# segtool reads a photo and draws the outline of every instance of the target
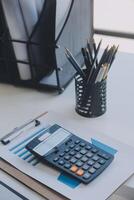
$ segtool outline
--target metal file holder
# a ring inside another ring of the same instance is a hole
[[[30,57],[30,53],[32,45],[33,46],[37,47],[41,44],[33,42],[32,43],[32,39],[30,36],[27,41],[15,40],[11,38],[6,22],[4,13],[2,9],[1,2],[0,5],[0,19],[2,26],[1,28],[0,26],[0,82],[8,83],[13,84],[16,86],[29,87],[39,89],[47,89],[56,90],[60,93],[62,93],[67,86],[74,77],[75,75],[75,70],[71,67],[70,63],[66,60],[66,63],[61,66],[58,66],[58,64],[56,60],[56,57],[57,51],[59,55],[59,57],[64,56],[64,49],[60,49],[58,50],[59,46],[58,47],[59,42],[63,43],[63,35],[64,35],[67,28],[65,24],[71,21],[70,17],[72,17],[71,10],[73,8],[76,12],[75,8],[76,10],[77,3],[79,4],[82,2],[77,0],[78,1],[72,1],[72,6],[74,2],[74,9],[73,7],[71,8],[64,25],[57,39],[54,38],[54,35],[52,36],[50,44],[48,44],[49,51],[50,49],[50,58],[52,54],[52,64],[50,68],[50,73],[48,70],[46,74],[45,75],[45,69],[40,71],[44,73],[44,74],[41,75],[41,79],[36,76],[36,72],[39,67],[41,68],[41,66],[36,65],[38,64],[33,63]],[[12,43],[26,44],[27,48],[27,52],[29,57],[29,61],[25,61],[17,60],[14,51]],[[32,78],[29,80],[21,80],[19,74],[19,73],[17,65],[18,63],[27,64],[30,66],[31,74]],[[91,40],[93,34],[93,30],[92,26],[89,26],[89,29],[85,30],[85,34],[88,39],[89,35]],[[80,51],[79,53],[77,53],[75,57],[79,62],[82,66],[84,63],[82,56]],[[38,25],[38,22],[35,28],[36,29]],[[51,64],[51,59],[49,59],[49,60]],[[91,6],[91,11],[92,9],[92,4]],[[36,30],[33,30],[33,34],[34,32]],[[84,35],[83,38],[85,39]],[[91,21],[92,23],[92,18]]]
[[[62,93],[67,86],[74,77],[75,73],[75,70],[71,69],[68,62],[62,67],[64,68],[58,68],[58,66],[56,64],[54,71],[49,73],[48,75],[44,75],[44,79],[46,76],[47,80],[46,83],[40,83],[40,80],[36,79],[34,75],[34,69],[38,68],[38,65],[33,64],[30,62],[23,61],[15,59],[14,53],[13,49],[11,45],[12,42],[21,43],[25,43],[29,50],[30,42],[24,41],[19,41],[11,40],[7,34],[8,33],[4,33],[3,37],[0,38],[0,44],[2,48],[3,54],[4,55],[0,56],[0,67],[4,66],[3,67],[5,71],[4,76],[3,78],[2,73],[0,77],[0,82],[9,83],[19,86],[34,88],[39,89],[47,89],[58,90],[59,93]],[[31,80],[25,80],[25,81],[20,79],[18,70],[17,69],[17,65],[18,63],[27,64],[30,66],[31,72],[32,77]],[[81,55],[77,55],[81,63],[82,61]],[[69,73],[67,72],[67,68],[70,69]],[[10,70],[11,68],[12,70],[12,71]],[[7,38],[8,36],[8,40]],[[5,75],[6,73],[6,77]]]
[[[65,88],[73,78],[75,74],[75,71],[71,69],[72,68],[68,66],[69,64],[68,62],[64,65],[62,69],[57,66],[58,65],[53,66],[53,70],[51,69],[49,70],[51,71],[46,74],[47,81],[43,83],[40,83],[40,80],[35,76],[36,70],[39,66],[33,63],[32,62],[30,58],[30,51],[31,45],[35,46],[39,46],[40,44],[32,42],[30,36],[27,41],[21,40],[15,40],[11,38],[6,24],[5,19],[4,12],[1,16],[2,29],[0,35],[0,63],[0,68],[2,68],[3,66],[4,72],[4,73],[0,75],[0,81],[3,82],[7,83],[11,83],[17,86],[29,87],[39,89],[47,89],[58,90],[59,94],[63,92]],[[26,44],[29,57],[29,61],[30,62],[26,61],[17,60],[15,56],[13,48],[12,43],[25,44]],[[30,66],[31,74],[32,78],[29,80],[21,80],[19,76],[19,71],[18,73],[17,65],[18,63],[27,64]],[[54,49],[50,51],[55,51],[56,47],[57,49],[58,47],[54,41],[49,48]],[[65,68],[68,68],[66,67],[71,68],[69,73],[66,72]],[[0,12],[3,12],[1,5],[0,7]],[[80,55],[77,56],[80,57]],[[45,75],[45,70],[44,73]]]
[[[89,89],[89,94],[87,98],[88,99],[84,99],[84,92],[86,85],[86,84],[82,78],[81,79],[80,75],[76,75],[75,80],[75,84],[76,102],[76,109],[75,107],[76,112],[82,116],[89,118],[99,117],[99,116],[103,115],[106,111],[106,80],[103,81],[95,84],[91,85]],[[84,104],[83,102],[84,100]]]

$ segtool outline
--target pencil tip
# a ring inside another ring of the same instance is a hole
[[[107,45],[106,50],[110,49],[109,48],[109,45]]]
[[[99,43],[100,45],[102,42],[102,38]]]
[[[87,39],[87,44],[89,44],[89,39]]]
[[[66,57],[67,56],[67,52],[65,52]]]
[[[69,56],[68,51],[65,51],[65,54],[68,59]]]
[[[116,49],[118,50],[120,45],[118,45]]]
[[[68,50],[65,46],[65,50],[68,51],[70,50]]]

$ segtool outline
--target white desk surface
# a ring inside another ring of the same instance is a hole
[[[98,118],[92,119],[87,119],[83,118],[83,120],[87,120],[87,123],[89,123],[89,131],[106,134],[115,138],[134,147],[134,97],[134,56],[132,55],[126,56],[126,54],[121,54],[121,56],[118,56],[111,70],[110,75],[108,79],[107,100],[107,112],[102,116]],[[9,131],[15,127],[21,124],[47,110],[57,110],[61,113],[68,116],[74,116],[81,117],[75,113],[75,101],[74,86],[74,82],[72,82],[62,95],[58,95],[55,93],[42,92],[31,89],[26,89],[4,84],[0,84],[0,122],[0,137],[4,136]],[[128,187],[134,188],[134,179],[128,182]]]

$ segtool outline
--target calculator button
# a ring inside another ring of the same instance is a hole
[[[87,173],[86,172],[83,176],[83,178],[87,180],[88,179],[90,178],[91,174]]]
[[[77,161],[76,165],[79,167],[81,167],[84,163],[80,161]]]
[[[93,168],[90,168],[88,172],[92,174],[94,174],[96,171],[96,169],[92,167]]]
[[[95,169],[98,169],[102,166],[98,163],[96,163],[94,166]]]
[[[85,147],[86,144],[83,142],[81,142],[80,145],[81,147]]]
[[[55,162],[56,162],[60,159],[57,157],[52,160]]]
[[[73,141],[72,140],[71,137],[68,141],[69,143]]]
[[[106,160],[102,159],[98,162],[102,165],[106,163]]]
[[[98,161],[99,159],[100,158],[96,155],[91,158],[95,161]]]
[[[95,148],[94,147],[91,151],[91,152],[96,153],[99,151]]]
[[[89,169],[89,165],[85,164],[86,165],[83,165],[82,169],[84,170],[88,170]]]
[[[99,156],[107,160],[110,158],[107,154],[103,153],[98,153]]]
[[[61,159],[58,163],[60,164],[58,165],[64,165],[64,161],[62,160]]]
[[[85,149],[87,150],[91,150],[92,147],[90,146],[86,146]]]
[[[107,155],[105,155],[105,159],[108,160],[111,158]]]
[[[72,156],[74,156],[76,153],[73,151],[72,150],[69,154]]]
[[[82,149],[79,147],[75,147],[75,149],[73,150],[79,151]]]
[[[71,144],[70,147],[72,149],[76,146],[73,144]]]
[[[59,151],[59,149],[57,148],[55,148],[55,152],[54,152],[56,155]]]
[[[60,157],[62,157],[66,154],[64,153],[59,154]]]
[[[64,158],[65,160],[69,160],[70,158],[69,154],[68,156],[67,154]]]
[[[75,158],[73,158],[69,161],[73,164],[75,164],[77,161],[77,159]]]
[[[83,162],[87,162],[88,160],[89,159],[85,156],[83,157],[82,157],[81,161]]]
[[[83,155],[85,155],[87,152],[88,151],[83,149],[79,152]]]
[[[64,145],[68,145],[71,141],[72,143],[72,139],[70,139],[64,143],[66,144]]]
[[[79,159],[83,156],[79,153],[77,153],[75,156],[75,158]]]
[[[64,165],[65,168],[70,169],[71,168],[71,164],[67,163]]]
[[[95,163],[93,160],[89,160],[87,164],[91,166]]]
[[[68,153],[70,151],[67,147],[67,149],[65,149],[65,152]]]
[[[75,173],[79,176],[83,176],[84,172],[82,169],[80,169]]]
[[[89,152],[85,155],[89,158],[91,158],[93,155],[93,153]]]
[[[78,169],[79,168],[75,165],[73,165],[70,169],[71,171],[75,173]]]
[[[80,140],[76,140],[75,143],[75,144],[79,144],[80,142]]]

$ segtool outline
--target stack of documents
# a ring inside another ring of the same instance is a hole
[[[50,112],[46,116],[41,118],[41,124],[38,126],[31,129],[26,130],[7,145],[0,144],[0,156],[2,159],[0,162],[0,168],[13,176],[17,179],[43,196],[51,200],[61,200],[66,199],[79,200],[88,199],[89,197],[94,200],[104,200],[111,196],[129,177],[133,175],[134,171],[134,163],[132,158],[134,154],[134,149],[130,147],[101,134],[91,133],[89,131],[88,125],[87,121],[82,123],[78,120],[67,118],[63,116],[58,117],[58,113]],[[46,129],[55,123],[58,124],[66,129],[90,142],[92,138],[93,139],[106,145],[105,147],[118,150],[112,163],[106,170],[93,181],[87,185],[85,185],[67,176],[58,170],[43,164],[36,158],[25,148],[26,144],[30,141],[35,137],[40,134]]]

